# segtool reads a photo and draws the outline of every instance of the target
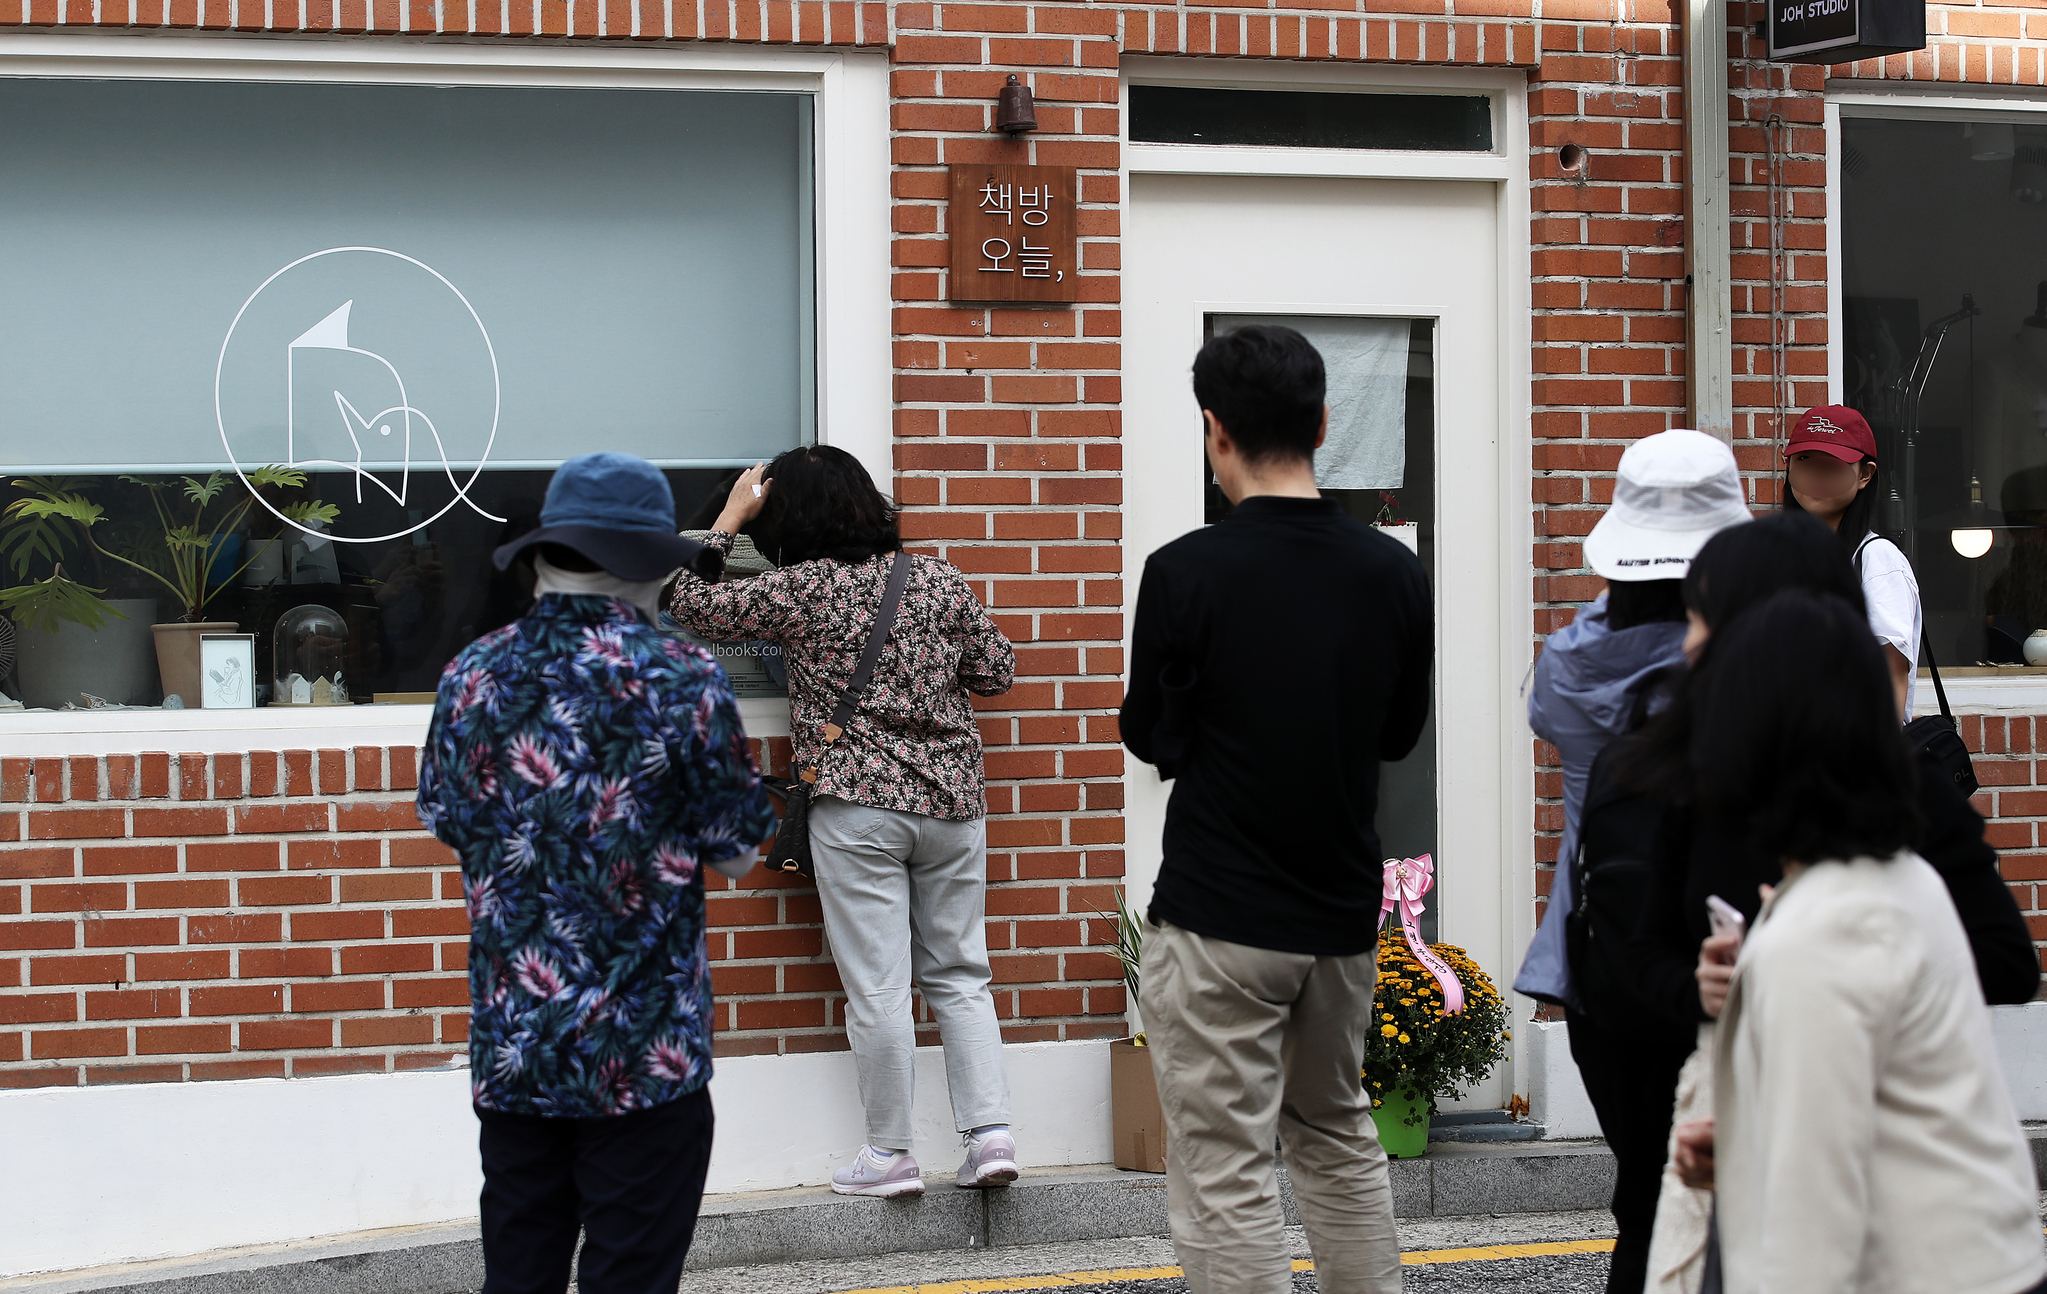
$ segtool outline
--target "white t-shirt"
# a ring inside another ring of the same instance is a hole
[[[1909,664],[1905,720],[1911,720],[1916,703],[1917,664],[1922,626],[1922,615],[1916,576],[1906,556],[1892,541],[1873,535],[1865,538],[1858,551],[1861,580],[1872,630],[1880,642],[1896,648]]]

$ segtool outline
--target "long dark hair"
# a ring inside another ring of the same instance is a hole
[[[1681,581],[1673,578],[1638,581],[1609,581],[1605,617],[1608,628],[1616,632],[1644,624],[1685,621],[1687,617]]]
[[[771,461],[764,478],[772,482],[762,512],[748,528],[762,552],[781,567],[822,558],[853,564],[902,549],[896,506],[876,488],[865,468],[850,454],[833,446],[815,445],[788,450]]]
[[[1779,592],[1749,609],[1713,639],[1713,663],[1692,681],[1695,721],[1689,745],[1699,808],[1728,835],[1768,857],[1813,862],[1862,856],[1890,857],[1915,836],[1918,827],[1916,769],[1896,716],[1891,677],[1863,611],[1838,597],[1796,589]]]
[[[1871,465],[1873,472],[1870,482],[1861,488],[1845,510],[1835,532],[1840,542],[1852,553],[1859,547],[1865,538],[1876,532],[1874,523],[1879,500],[1881,469],[1874,458],[1865,455],[1859,463]],[[1790,488],[1788,464],[1782,486],[1782,511],[1809,516]]]
[[[1656,701],[1663,704],[1632,739],[1631,758],[1619,764],[1619,779],[1625,784],[1670,800],[1690,801],[1696,794],[1691,744],[1699,705],[1697,680],[1711,669],[1720,635],[1750,608],[1780,593],[1836,597],[1861,613],[1865,606],[1862,590],[1846,551],[1823,524],[1802,511],[1778,513],[1725,529],[1709,539],[1692,561],[1683,584],[1684,604],[1703,619],[1712,633],[1693,668],[1675,671],[1644,690],[1638,710],[1646,715]]]

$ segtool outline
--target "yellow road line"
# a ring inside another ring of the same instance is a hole
[[[1466,1262],[1554,1255],[1601,1253],[1611,1252],[1615,1246],[1614,1239],[1603,1239],[1529,1243],[1403,1253],[1401,1261],[1405,1265]]]
[[[989,1279],[949,1281],[855,1290],[843,1294],[1001,1294],[1099,1284],[1170,1279],[1184,1275],[1179,1265],[1142,1268],[1126,1268]],[[1591,1239],[1407,1252],[1401,1255],[1403,1266],[1481,1261],[1557,1255],[1611,1252],[1615,1245],[1612,1239]],[[1313,1270],[1313,1261],[1302,1259],[1292,1263],[1294,1271]]]

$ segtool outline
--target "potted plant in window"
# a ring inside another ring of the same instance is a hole
[[[189,702],[198,696],[200,634],[236,632],[234,622],[207,622],[203,618],[207,604],[218,592],[231,585],[248,565],[238,544],[231,548],[226,541],[236,535],[257,499],[253,492],[232,501],[226,472],[215,472],[203,481],[187,476],[170,481],[124,476],[122,480],[148,489],[160,528],[166,570],[102,544],[93,531],[105,518],[105,509],[75,492],[41,489],[9,506],[9,519],[61,518],[76,525],[91,548],[103,558],[121,563],[159,582],[174,595],[181,619],[152,625],[165,700],[174,694]],[[301,489],[307,477],[302,471],[270,464],[247,473],[248,484],[255,489]],[[289,502],[276,509],[289,521],[301,525],[333,521],[339,508],[314,499]],[[166,503],[165,493],[175,489],[191,507],[188,514],[177,500]],[[217,504],[226,511],[212,513]]]
[[[1156,1173],[1165,1171],[1166,1133],[1153,1065],[1145,1034],[1141,1030],[1128,1038],[1111,1041],[1111,1108],[1115,1166],[1119,1168]],[[1116,891],[1116,912],[1095,914],[1112,923],[1116,936],[1111,950],[1123,970],[1129,1004],[1136,1006],[1140,981],[1143,921],[1128,907],[1122,890]]]
[[[16,689],[19,699],[29,706],[50,707],[78,701],[82,692],[119,704],[147,703],[154,698],[156,675],[149,626],[157,611],[155,598],[124,596],[139,589],[110,590],[97,554],[84,541],[84,528],[59,516],[19,517],[10,510],[0,516],[0,551],[14,582],[0,592],[0,606],[18,631]],[[13,481],[15,489],[75,496],[87,485],[83,479],[39,477]],[[66,565],[79,557],[92,572],[92,584],[72,578]],[[33,578],[38,567],[48,572],[42,579]]]

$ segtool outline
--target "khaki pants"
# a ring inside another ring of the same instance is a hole
[[[1400,1288],[1399,1251],[1387,1165],[1361,1084],[1360,1066],[1376,977],[1376,956],[1319,957],[1270,951],[1203,937],[1162,923],[1147,927],[1142,963],[1141,1005],[1167,1125],[1169,1214],[1175,1247],[1192,1294],[1284,1294],[1291,1289],[1291,1267],[1274,1164],[1275,1133],[1282,1142],[1322,1294],[1392,1294]]]

